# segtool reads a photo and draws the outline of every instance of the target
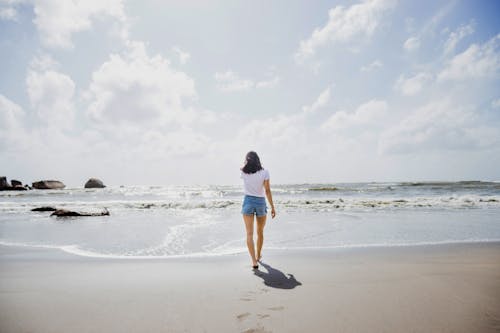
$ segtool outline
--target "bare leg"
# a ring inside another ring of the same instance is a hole
[[[257,218],[257,237],[258,235],[257,242],[257,249],[256,253],[257,255],[257,260],[261,260],[261,254],[264,238],[264,233],[263,235],[264,228],[266,221],[266,215],[258,217]]]
[[[243,217],[245,224],[247,236],[247,244],[248,250],[252,260],[252,266],[256,266],[257,265],[257,261],[255,256],[254,241],[253,239],[254,217],[253,215],[247,215],[243,214]]]

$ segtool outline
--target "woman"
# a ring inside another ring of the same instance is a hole
[[[261,258],[261,252],[264,238],[263,232],[266,221],[267,208],[265,199],[266,195],[271,208],[271,215],[273,219],[276,214],[272,198],[269,180],[269,171],[265,169],[261,166],[260,160],[256,152],[251,151],[246,154],[245,164],[241,169],[241,175],[244,185],[244,198],[242,208],[242,212],[247,234],[247,245],[249,253],[251,257],[253,269],[258,269],[258,262]],[[255,250],[253,237],[254,223],[254,216],[256,217],[257,225],[257,249]]]

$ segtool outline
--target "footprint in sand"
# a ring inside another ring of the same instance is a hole
[[[262,327],[258,327],[256,328],[251,328],[244,331],[241,333],[271,333],[271,331],[268,331],[266,330]]]
[[[250,313],[248,312],[244,313],[243,313],[236,316],[236,318],[240,321],[244,320],[245,319],[249,316],[250,316]]]
[[[282,306],[278,306],[276,307],[272,307],[268,308],[269,310],[276,311],[284,310],[284,307]]]

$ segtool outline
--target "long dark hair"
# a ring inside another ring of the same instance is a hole
[[[246,154],[245,163],[245,164],[241,170],[245,173],[248,174],[252,174],[258,171],[263,169],[259,157],[256,152],[252,151],[251,151]]]

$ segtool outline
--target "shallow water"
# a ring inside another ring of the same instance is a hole
[[[49,247],[80,255],[100,257],[153,258],[157,257],[219,255],[245,251],[245,233],[240,211],[243,192],[240,186],[143,186],[139,187],[114,187],[103,189],[34,190],[23,192],[0,192],[0,244]],[[500,182],[471,182],[441,183],[370,183],[273,185],[273,195],[278,214],[276,220],[267,219],[265,248],[282,249],[381,246],[396,246],[460,242],[500,241]],[[60,218],[50,217],[50,212],[31,212],[32,207],[46,206],[94,212],[106,207],[112,216],[94,217]]]

